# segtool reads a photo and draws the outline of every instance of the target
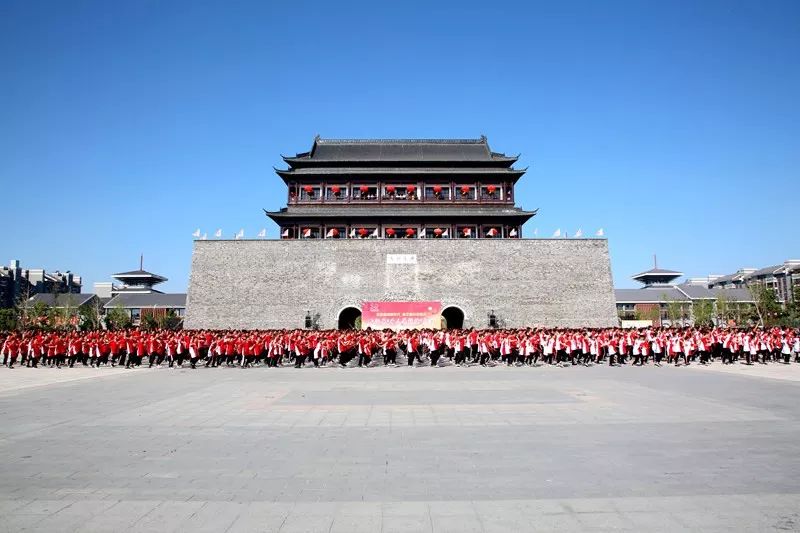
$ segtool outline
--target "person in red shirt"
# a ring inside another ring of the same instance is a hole
[[[10,370],[16,361],[21,343],[19,339],[13,334],[7,338],[3,347],[3,364],[8,366]]]

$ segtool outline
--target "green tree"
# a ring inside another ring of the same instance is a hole
[[[92,302],[80,307],[79,312],[79,326],[81,330],[96,330],[101,329],[103,325],[102,308],[102,304],[98,298],[94,298]]]
[[[163,329],[174,330],[179,329],[182,321],[180,317],[176,315],[175,311],[170,309],[163,315],[161,315],[156,318],[157,326],[158,328]]]
[[[47,319],[48,329],[57,330],[63,329],[66,321],[66,309],[57,307],[49,307],[47,311]]]
[[[713,326],[714,320],[714,304],[713,300],[702,299],[694,302],[692,306],[692,310],[695,326]]]
[[[122,306],[116,306],[108,311],[106,318],[106,324],[109,330],[123,330],[131,327],[132,322],[128,313]]]
[[[23,330],[23,331],[28,328],[30,324],[32,304],[30,300],[31,297],[30,286],[26,281],[25,286],[18,296],[15,303],[17,327]]]
[[[42,330],[50,330],[50,307],[43,302],[37,301],[27,310],[27,319],[28,323],[27,326],[33,329]]]
[[[147,330],[154,330],[158,328],[158,320],[152,314],[148,313],[149,314],[142,314],[140,322],[140,329]]]
[[[666,303],[667,311],[667,316],[670,322],[670,327],[675,327],[676,325],[685,326],[686,309],[682,301],[669,301],[665,294],[661,299]]]
[[[12,308],[4,308],[0,310],[0,331],[9,331],[13,330],[17,328],[17,311]]]
[[[729,301],[726,295],[725,295],[720,292],[717,297],[716,302],[716,311],[717,323],[718,325],[726,322],[731,318],[729,315],[731,311]]]
[[[766,327],[771,327],[780,324],[784,317],[785,313],[776,297],[775,291],[766,287],[765,285],[759,283],[750,285],[749,284],[748,288],[753,300],[754,311],[759,325]]]
[[[787,300],[786,304],[785,323],[784,325],[794,327],[800,327],[800,286],[793,286],[790,291],[790,296]]]

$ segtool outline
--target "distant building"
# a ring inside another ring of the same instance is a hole
[[[12,260],[9,266],[0,268],[0,307],[6,308],[11,307],[21,298],[29,298],[37,294],[48,293],[64,293],[77,294],[81,292],[82,282],[81,277],[69,271],[63,272],[57,271],[49,273],[42,269],[21,269],[19,260]]]
[[[105,302],[104,307],[106,312],[115,308],[120,308],[126,311],[135,325],[139,324],[142,317],[147,315],[158,316],[163,316],[170,312],[181,318],[185,315],[186,301],[186,293],[180,293],[166,294],[154,288],[155,285],[165,282],[168,278],[143,270],[141,263],[140,268],[136,270],[114,274],[113,278],[119,281],[122,285],[116,285],[110,282],[95,284],[95,290],[102,292],[103,296],[110,295],[110,299]]]
[[[56,294],[50,293],[39,293],[29,299],[30,304],[42,303],[52,308],[62,309],[67,308],[80,309],[78,308],[91,306],[100,301],[97,295],[89,293],[77,293],[79,294],[69,293]]]
[[[673,283],[684,274],[676,270],[663,269],[655,267],[631,277],[644,285],[637,289],[614,289],[618,315],[623,324],[628,321],[650,320],[654,326],[689,325],[694,323],[694,307],[704,301],[712,302],[715,321],[720,321],[732,315],[740,315],[753,304],[753,300],[748,289],[734,288],[728,290],[708,287],[704,278],[690,280],[681,284]],[[728,309],[722,310],[717,308],[721,297]]]
[[[710,276],[708,287],[723,289],[741,289],[756,285],[762,285],[769,289],[774,290],[777,300],[784,304],[791,299],[792,289],[800,290],[800,260],[796,259],[786,261],[782,264],[765,267],[760,269],[750,268],[743,268],[732,274],[724,276]]]

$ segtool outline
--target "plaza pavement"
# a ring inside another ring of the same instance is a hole
[[[0,369],[0,531],[188,531],[457,532],[626,530],[631,531],[755,531],[800,530],[800,364],[723,368],[718,364],[711,367],[474,368],[266,369]]]

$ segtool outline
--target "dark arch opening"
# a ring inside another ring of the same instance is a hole
[[[338,330],[344,330],[357,329],[357,319],[360,323],[361,310],[354,307],[348,307],[339,312],[338,323]]]
[[[463,329],[464,319],[464,315],[463,311],[456,307],[451,306],[444,309],[441,314],[445,320],[443,326],[447,329]]]

